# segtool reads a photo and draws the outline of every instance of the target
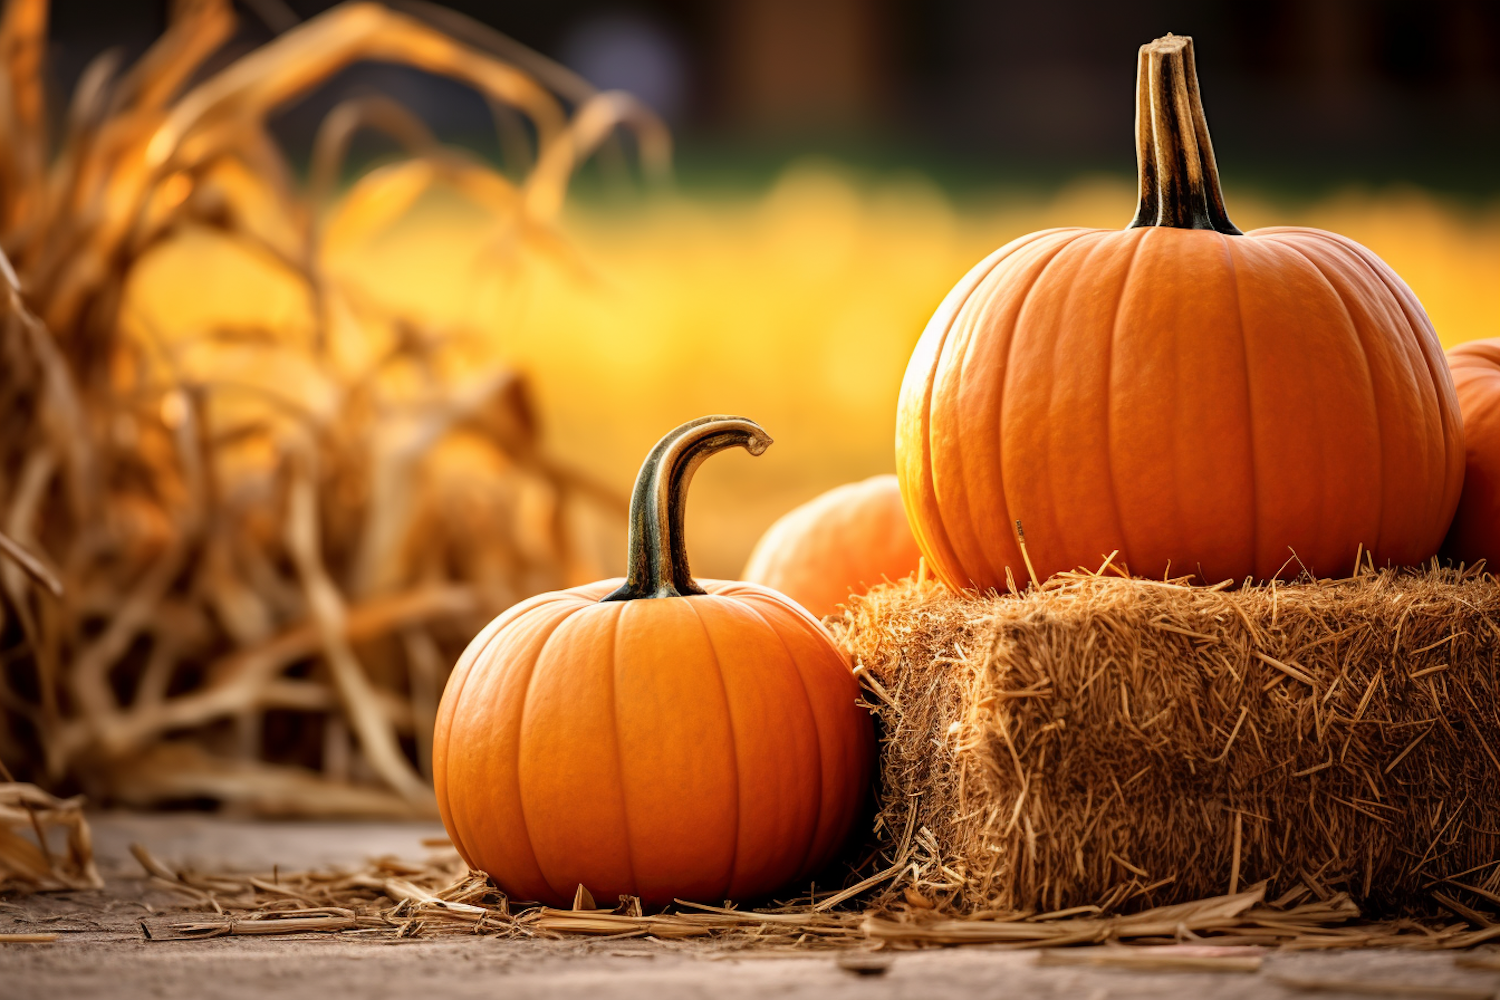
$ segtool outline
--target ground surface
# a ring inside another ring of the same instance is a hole
[[[881,975],[858,975],[843,969],[829,953],[758,958],[705,953],[702,949],[646,940],[538,942],[475,938],[381,941],[339,935],[149,942],[142,937],[139,920],[180,901],[146,888],[127,849],[131,841],[142,841],[171,866],[293,869],[352,863],[376,854],[421,857],[420,838],[442,834],[440,828],[421,824],[268,824],[180,816],[95,816],[96,847],[108,885],[104,891],[13,899],[0,903],[0,932],[55,931],[62,935],[55,944],[0,944],[0,996],[12,1000],[100,997],[137,998],[387,998],[649,997],[653,1000],[691,997],[886,998],[925,997],[1190,998],[1196,1000],[1261,997],[1405,995],[1479,998],[1500,992],[1500,973],[1457,967],[1453,954],[1376,951],[1270,954],[1259,973],[1154,972],[1040,965],[1036,951],[1004,951],[986,947],[900,952]],[[1360,980],[1369,988],[1312,993],[1283,984],[1285,980]]]

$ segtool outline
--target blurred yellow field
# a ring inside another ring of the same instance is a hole
[[[735,575],[758,534],[783,510],[835,484],[891,469],[894,403],[909,351],[943,294],[973,263],[1001,244],[1032,230],[1065,225],[1116,227],[1128,219],[1134,204],[1133,185],[1115,178],[1077,182],[1046,198],[1002,192],[956,204],[919,175],[867,180],[822,161],[795,165],[762,197],[658,195],[626,208],[572,208],[554,251],[517,253],[514,233],[458,195],[425,198],[387,229],[372,236],[329,221],[325,267],[425,331],[453,339],[441,363],[479,368],[506,361],[534,374],[552,447],[625,492],[641,457],[664,430],[704,412],[742,413],[760,421],[778,440],[763,458],[729,457],[704,468],[689,515],[695,570],[705,576]],[[1500,332],[1500,205],[1466,206],[1411,189],[1346,193],[1295,209],[1230,188],[1226,199],[1240,228],[1296,223],[1341,232],[1374,249],[1404,277],[1423,301],[1446,346]],[[275,262],[217,236],[190,232],[158,250],[139,270],[127,300],[126,323],[139,335],[171,342],[216,325],[267,327],[297,341],[311,330],[307,294]],[[375,365],[394,330],[373,328],[351,313],[336,323],[340,362],[356,369]],[[297,389],[316,409],[318,388],[313,381]],[[618,570],[622,552],[604,555],[604,569]],[[274,375],[283,388],[295,378],[283,365]]]

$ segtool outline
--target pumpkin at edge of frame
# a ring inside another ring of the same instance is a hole
[[[1460,343],[1446,352],[1464,425],[1465,451],[1465,479],[1458,507],[1443,548],[1444,555],[1471,565],[1484,558],[1492,572],[1500,567],[1500,338]]]

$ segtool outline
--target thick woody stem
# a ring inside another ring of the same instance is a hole
[[[1216,163],[1200,97],[1191,37],[1167,35],[1139,49],[1136,131],[1140,189],[1139,208],[1129,228],[1150,226],[1212,230],[1228,235],[1241,235],[1241,231],[1229,220],[1222,197]]]
[[[631,499],[626,583],[602,599],[607,601],[673,597],[705,593],[691,577],[686,551],[684,529],[687,492],[693,474],[707,457],[726,448],[743,447],[753,455],[761,455],[773,441],[758,424],[745,418],[729,416],[706,416],[682,425],[662,438],[648,456],[639,471]]]

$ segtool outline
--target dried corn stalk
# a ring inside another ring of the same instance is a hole
[[[48,12],[46,0],[9,0],[0,27],[0,358],[0,396],[10,421],[0,448],[0,531],[38,554],[66,588],[60,599],[31,588],[19,567],[1,559],[0,752],[43,781],[77,783],[101,799],[135,803],[204,798],[289,814],[408,813],[432,808],[425,770],[434,706],[452,656],[481,620],[528,594],[596,575],[586,530],[612,530],[623,514],[621,498],[549,456],[542,444],[527,379],[491,359],[476,366],[461,331],[432,330],[325,265],[329,242],[357,243],[383,233],[429,189],[455,190],[488,215],[501,265],[532,257],[576,264],[555,223],[572,170],[619,126],[629,126],[646,169],[664,171],[670,144],[662,125],[626,94],[592,92],[567,76],[568,101],[518,66],[464,44],[418,17],[371,3],[348,3],[296,27],[198,82],[204,64],[236,31],[229,0],[182,0],[165,35],[127,71],[106,55],[84,72],[55,145],[48,136],[41,68]],[[120,314],[130,280],[145,255],[186,233],[205,231],[234,242],[299,282],[309,302],[313,336],[222,323],[185,338],[129,334]],[[534,165],[519,182],[434,139],[419,120],[389,98],[352,100],[328,115],[303,189],[267,129],[267,116],[356,60],[403,63],[469,83],[535,142]],[[380,129],[408,147],[410,158],[367,173],[330,204],[352,133]]]

